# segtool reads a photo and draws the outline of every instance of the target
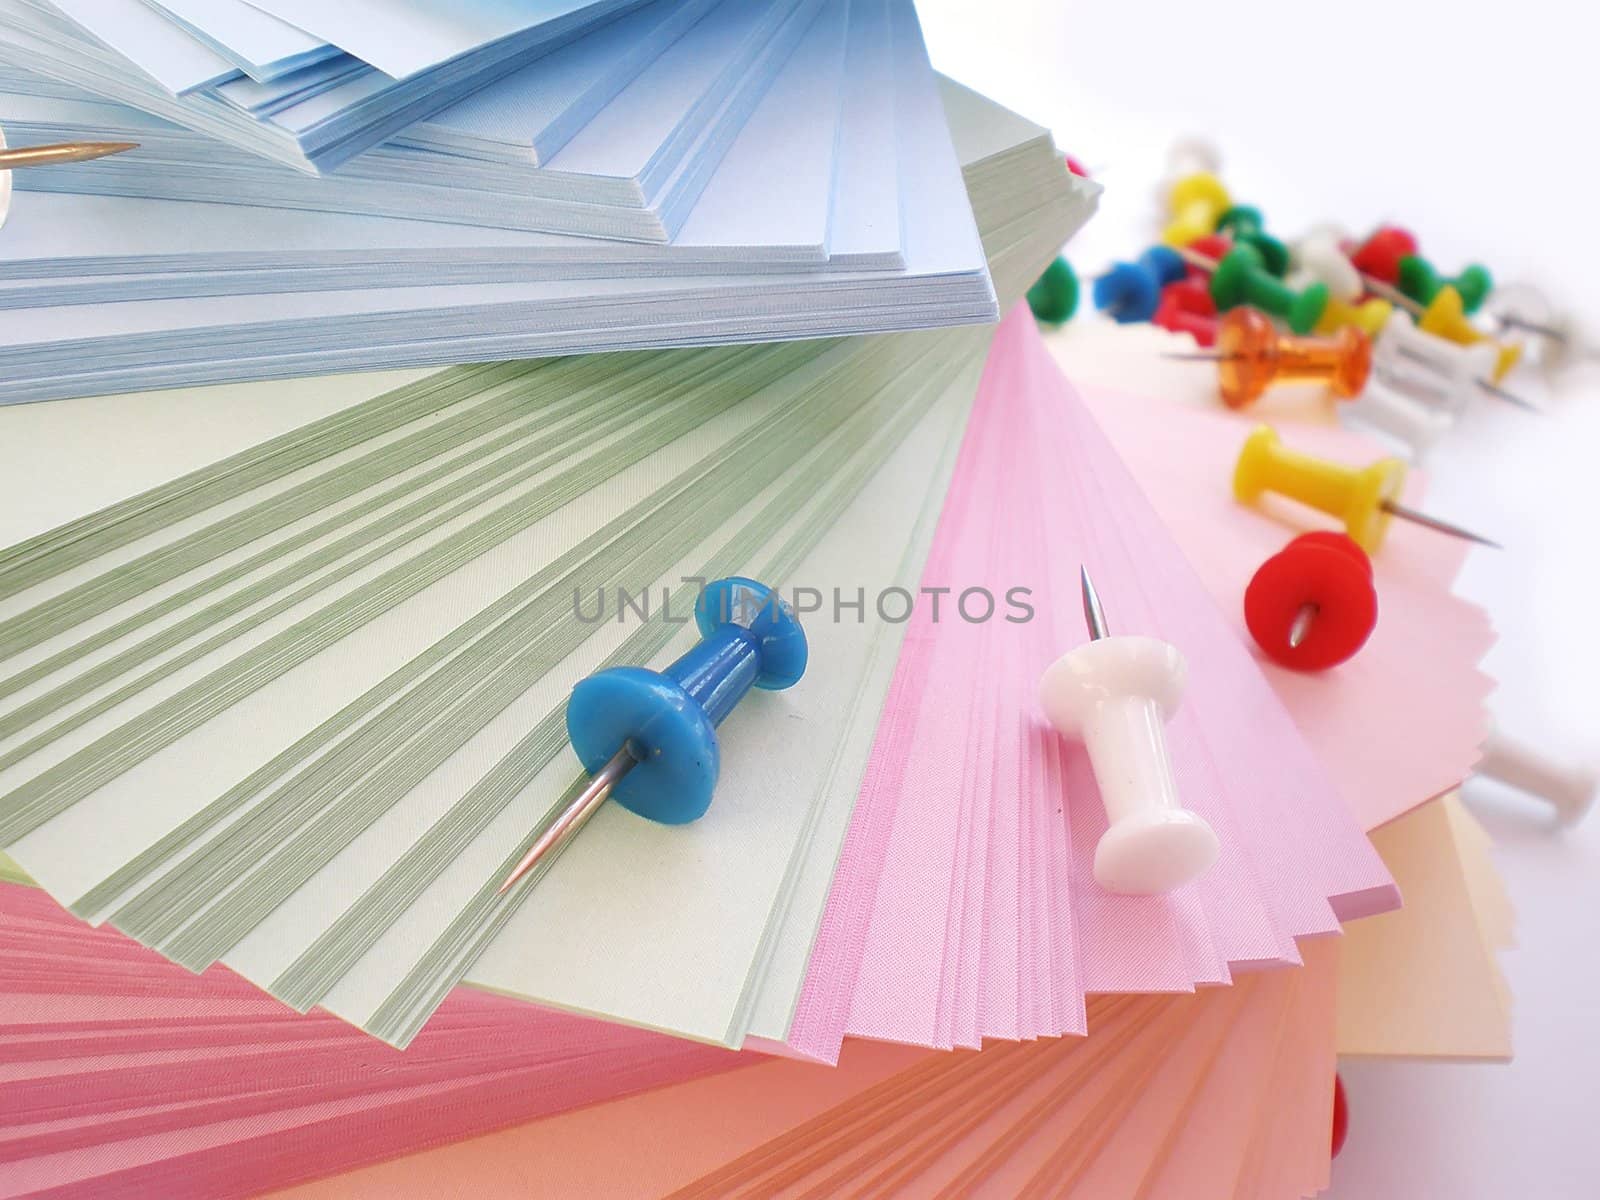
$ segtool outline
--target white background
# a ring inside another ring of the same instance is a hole
[[[1167,146],[1181,133],[1203,133],[1224,150],[1223,176],[1238,201],[1257,204],[1280,237],[1328,219],[1359,231],[1388,219],[1414,230],[1426,255],[1447,271],[1481,260],[1500,278],[1536,281],[1578,314],[1600,343],[1600,172],[1595,167],[1600,20],[1587,5],[1531,0],[1518,4],[1357,2],[1326,6],[1253,0],[1129,3],[918,0],[936,66],[1054,130],[1059,145],[1093,168],[1106,188],[1100,213],[1067,252],[1082,277],[1145,248],[1156,230],[1153,198]],[[1481,781],[1466,788],[1469,803],[1497,841],[1497,859],[1519,913],[1519,948],[1503,957],[1516,998],[1514,1064],[1344,1063],[1352,1106],[1350,1142],[1335,1166],[1334,1200],[1592,1200],[1600,1195],[1600,813],[1566,836],[1551,833],[1534,806]],[[1550,415],[1535,418],[1485,400],[1434,458],[1428,508],[1504,541],[1506,552],[1475,551],[1460,590],[1490,609],[1501,639],[1484,664],[1501,684],[1490,704],[1504,728],[1570,759],[1600,757],[1600,368],[1570,375],[1549,398]],[[1539,379],[1518,373],[1515,389],[1542,398]]]

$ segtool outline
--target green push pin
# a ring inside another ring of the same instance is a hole
[[[1268,272],[1278,278],[1284,278],[1289,268],[1290,252],[1282,242],[1266,233],[1263,215],[1254,206],[1236,205],[1224,211],[1217,223],[1217,233],[1227,233],[1235,245],[1249,245],[1259,253]]]
[[[1026,297],[1031,310],[1039,322],[1052,325],[1062,325],[1072,317],[1078,304],[1079,284],[1076,275],[1063,257],[1057,257],[1027,292]]]
[[[1303,335],[1312,332],[1328,305],[1330,294],[1326,284],[1317,281],[1297,292],[1270,274],[1266,269],[1260,253],[1252,246],[1235,246],[1217,265],[1211,279],[1211,295],[1219,310],[1224,311],[1247,304],[1283,319],[1294,333]]]
[[[1492,277],[1487,269],[1477,264],[1469,264],[1453,279],[1441,278],[1435,268],[1422,257],[1407,254],[1399,259],[1397,285],[1402,293],[1425,306],[1431,303],[1443,286],[1453,287],[1461,296],[1464,312],[1471,315],[1481,306],[1493,288]]]

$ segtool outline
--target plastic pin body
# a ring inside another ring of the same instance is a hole
[[[1403,293],[1424,305],[1429,304],[1442,286],[1452,286],[1461,298],[1465,312],[1471,314],[1478,310],[1493,289],[1493,280],[1488,270],[1479,264],[1469,264],[1454,278],[1442,278],[1428,261],[1413,253],[1401,257],[1398,266],[1398,274],[1395,284]]]
[[[1329,300],[1328,288],[1320,283],[1313,283],[1297,292],[1266,271],[1259,253],[1248,246],[1236,246],[1221,259],[1211,277],[1212,296],[1219,309],[1224,311],[1244,305],[1250,305],[1283,319],[1295,333],[1308,334],[1321,318]]]
[[[1027,301],[1034,316],[1041,323],[1052,325],[1064,324],[1074,315],[1079,301],[1080,290],[1077,276],[1063,256],[1058,256],[1027,291]]]
[[[1266,657],[1292,670],[1323,671],[1350,659],[1365,644],[1376,625],[1378,607],[1369,556],[1348,535],[1319,531],[1298,536],[1257,570],[1243,594],[1246,626]]]
[[[1225,403],[1234,409],[1250,404],[1275,384],[1296,381],[1324,382],[1337,396],[1348,398],[1358,394],[1367,381],[1372,359],[1372,342],[1360,330],[1346,327],[1330,338],[1303,338],[1280,335],[1267,318],[1252,308],[1236,308],[1226,313],[1219,324],[1217,340],[1219,387]]]
[[[1184,246],[1214,231],[1219,217],[1231,206],[1231,199],[1226,189],[1215,175],[1209,172],[1198,172],[1179,179],[1173,184],[1168,197],[1170,220],[1160,238],[1166,245],[1174,247]]]
[[[1485,341],[1496,348],[1496,359],[1491,378],[1494,383],[1501,382],[1519,360],[1521,355],[1521,346],[1516,343],[1500,343],[1488,338],[1468,321],[1460,294],[1453,287],[1445,286],[1439,289],[1418,321],[1418,327],[1428,333],[1461,345],[1474,345]]]
[[[1554,809],[1559,824],[1564,827],[1573,825],[1583,818],[1593,806],[1600,787],[1600,775],[1592,768],[1560,762],[1496,730],[1492,730],[1477,768],[1478,772],[1547,802]]]
[[[1373,368],[1383,383],[1436,412],[1456,417],[1466,408],[1497,364],[1497,351],[1485,341],[1466,345],[1442,339],[1416,326],[1404,313],[1393,313],[1377,343]]]
[[[715,730],[752,687],[779,691],[799,681],[805,671],[808,653],[805,635],[792,610],[767,586],[745,577],[730,577],[707,585],[695,608],[695,620],[703,639],[663,672],[632,666],[601,671],[577,683],[568,702],[565,721],[573,748],[584,768],[595,776],[590,785],[559,817],[545,833],[502,886],[503,891],[577,832],[608,795],[640,816],[666,824],[684,824],[703,816],[710,804],[719,773],[720,751]]]
[[[1086,620],[1092,639],[1058,659],[1042,676],[1039,695],[1045,714],[1057,731],[1084,743],[1110,824],[1095,848],[1095,879],[1109,891],[1128,894],[1153,894],[1169,891],[1197,878],[1213,864],[1220,850],[1216,836],[1204,819],[1180,805],[1165,737],[1165,725],[1178,709],[1186,679],[1184,658],[1174,646],[1152,637],[1110,635],[1086,571],[1082,574]]]
[[[1163,287],[1184,278],[1187,267],[1177,252],[1166,246],[1155,246],[1145,251],[1136,262],[1118,262],[1093,282],[1093,297],[1096,308],[1120,323],[1150,322],[1159,306]]]
[[[1343,409],[1344,415],[1402,444],[1411,462],[1420,464],[1454,424],[1453,412],[1419,401],[1416,396],[1393,385],[1380,374],[1376,373],[1359,395]]]

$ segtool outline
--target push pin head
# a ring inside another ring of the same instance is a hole
[[[1109,891],[1130,894],[1153,894],[1169,891],[1197,878],[1213,864],[1220,850],[1216,836],[1204,819],[1180,806],[1163,727],[1179,707],[1185,681],[1185,663],[1177,648],[1156,638],[1111,634],[1087,570],[1080,572],[1084,609],[1091,640],[1064,655],[1045,672],[1040,685],[1040,702],[1049,721],[1064,735],[1084,742],[1108,817],[1108,829],[1097,844],[1094,863],[1095,879]]]
[[[1335,232],[1329,229],[1322,229],[1306,235],[1293,248],[1292,263],[1304,282],[1320,281],[1327,287],[1332,300],[1352,304],[1362,295],[1364,289],[1360,274],[1345,253]]]
[[[1417,254],[1417,241],[1408,231],[1394,226],[1386,226],[1378,229],[1350,255],[1351,262],[1360,273],[1389,285],[1398,283],[1401,257]]]
[[[1176,180],[1169,194],[1168,201],[1171,220],[1163,232],[1161,240],[1170,247],[1184,246],[1214,231],[1218,218],[1232,204],[1227,190],[1216,176],[1209,172],[1199,172]]]
[[[1296,671],[1322,671],[1348,660],[1366,643],[1377,622],[1377,600],[1369,557],[1354,540],[1344,534],[1318,531],[1298,536],[1257,570],[1243,594],[1246,625],[1261,650],[1273,661]]]
[[[1058,256],[1027,292],[1027,301],[1037,321],[1050,325],[1062,325],[1074,315],[1079,299],[1079,283],[1075,273],[1064,257]]]
[[[1151,319],[1153,324],[1177,333],[1186,333],[1193,337],[1198,345],[1209,348],[1215,345],[1218,329],[1215,302],[1210,298],[1209,288],[1203,280],[1186,278],[1163,287],[1161,301]]]
[[[613,667],[584,679],[573,689],[566,711],[567,730],[576,756],[594,778],[581,795],[549,826],[501,887],[502,892],[578,831],[609,794],[633,812],[663,824],[684,824],[701,817],[708,809],[719,773],[720,751],[715,729],[752,687],[779,691],[800,681],[809,657],[805,635],[793,611],[769,587],[748,578],[731,577],[708,584],[696,605],[695,618],[702,640],[661,673],[641,667]]]

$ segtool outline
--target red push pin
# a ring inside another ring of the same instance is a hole
[[[1190,334],[1199,346],[1209,348],[1215,346],[1219,324],[1216,307],[1205,278],[1191,276],[1166,285],[1162,290],[1160,303],[1151,319],[1153,324],[1171,331]]]
[[[1090,178],[1090,171],[1082,165],[1080,161],[1070,154],[1063,155],[1065,164],[1070,173],[1076,176],[1084,178]]]
[[[1331,1157],[1337,1157],[1344,1146],[1348,1132],[1348,1109],[1346,1097],[1341,1078],[1335,1073],[1331,1136]]]
[[[1212,233],[1196,239],[1187,245],[1185,249],[1214,263],[1220,261],[1234,247],[1231,238],[1224,233]],[[1204,281],[1209,285],[1211,269],[1191,260],[1187,262],[1187,273],[1189,278]]]
[[[1369,557],[1353,539],[1342,533],[1317,531],[1299,536],[1259,567],[1243,594],[1246,625],[1265,655],[1282,666],[1299,671],[1322,671],[1348,660],[1366,643],[1377,622],[1377,599]]]
[[[1395,226],[1383,226],[1370,235],[1367,240],[1350,255],[1350,261],[1360,273],[1390,285],[1398,284],[1400,258],[1417,255],[1418,242],[1410,232]]]

